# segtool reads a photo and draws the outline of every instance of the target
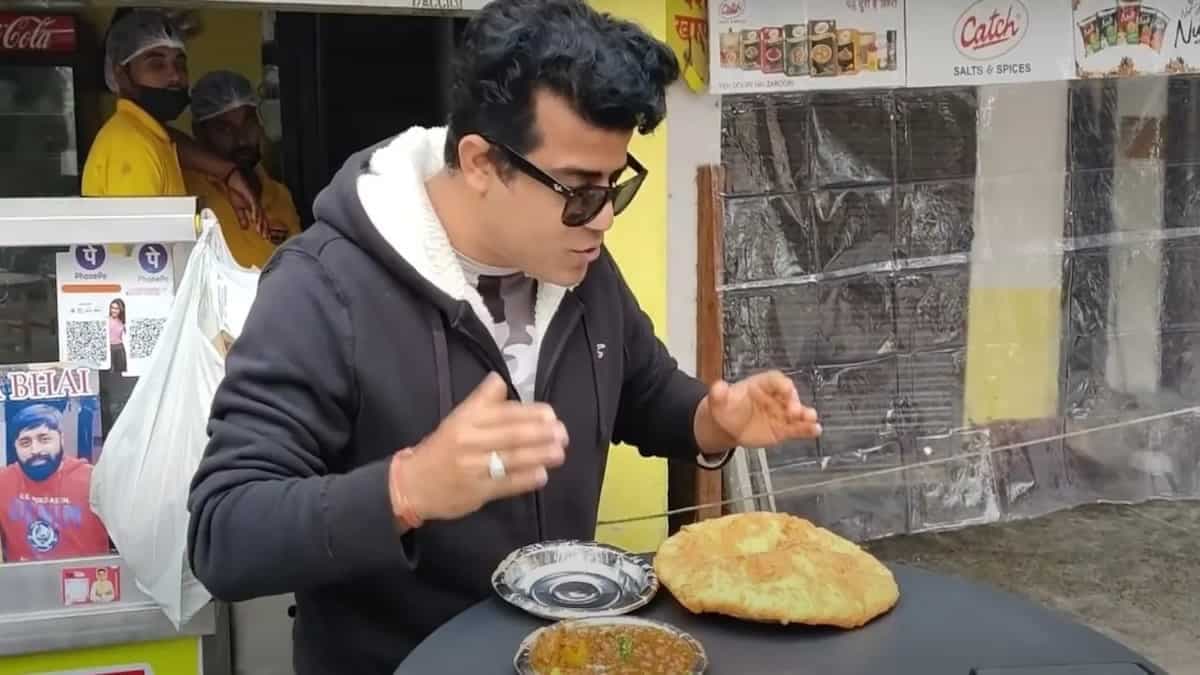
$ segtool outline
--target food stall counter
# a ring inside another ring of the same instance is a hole
[[[170,640],[185,636],[199,637],[216,633],[215,612],[210,604],[177,632],[156,604],[139,590],[120,556],[111,556],[50,562],[8,563],[0,567],[0,657],[45,652],[55,652],[109,645]],[[107,595],[96,584],[99,569],[111,585],[112,593]],[[0,658],[0,673],[5,673],[6,661]]]
[[[124,309],[129,307],[131,321],[162,322],[196,236],[195,198],[99,199],[67,198],[0,198],[0,279],[11,302],[13,283],[33,288],[29,298],[3,318],[19,331],[0,363],[0,418],[5,446],[0,453],[0,646],[0,675],[200,674],[202,667],[202,639],[222,633],[217,608],[210,603],[177,628],[135,581],[133,572],[90,509],[91,473],[105,446],[104,414],[120,414],[122,395],[132,388],[146,359],[140,352],[153,353],[154,331],[130,349],[125,368],[86,360],[111,353],[111,330],[78,331],[77,323],[125,322]],[[98,347],[82,338],[99,339]]]

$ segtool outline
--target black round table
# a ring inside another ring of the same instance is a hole
[[[849,631],[801,626],[769,626],[686,612],[663,588],[652,602],[634,615],[669,622],[695,636],[703,645],[710,661],[708,675],[854,675],[1165,675],[1165,671],[1120,644],[1084,626],[1016,596],[959,579],[901,565],[890,565],[901,589],[900,603],[888,614],[858,630]],[[395,675],[429,675],[439,673],[470,673],[474,675],[512,675],[512,659],[523,637],[546,624],[494,597],[467,610],[429,636],[400,666]]]

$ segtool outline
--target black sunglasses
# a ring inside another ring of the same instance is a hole
[[[577,187],[566,186],[535,165],[520,153],[505,144],[483,137],[490,143],[503,151],[520,171],[559,194],[565,199],[562,217],[563,225],[570,227],[583,226],[595,219],[607,202],[612,201],[614,215],[619,214],[630,204],[646,178],[648,170],[631,155],[627,155],[627,167],[635,172],[634,176],[624,182],[610,186],[589,185]]]

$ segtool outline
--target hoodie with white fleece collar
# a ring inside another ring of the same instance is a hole
[[[278,250],[263,272],[255,304],[227,360],[227,373],[215,396],[210,423],[211,441],[194,479],[190,499],[189,558],[196,575],[217,598],[232,601],[291,592],[296,594],[295,667],[298,675],[334,673],[391,674],[406,654],[439,625],[491,594],[490,575],[501,559],[515,548],[541,540],[593,537],[609,444],[626,442],[645,454],[692,460],[698,452],[691,421],[707,387],[678,370],[606,251],[574,289],[539,283],[533,326],[540,344],[533,395],[552,405],[571,437],[565,462],[537,493],[494,502],[460,520],[432,522],[399,536],[387,493],[387,462],[397,449],[416,446],[492,370],[507,376],[503,358],[480,317],[488,310],[466,277],[429,202],[423,181],[441,169],[444,129],[415,129],[352,156],[315,202],[316,224]]]

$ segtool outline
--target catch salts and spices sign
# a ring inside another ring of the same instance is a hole
[[[963,86],[1200,72],[1200,0],[878,0],[709,0],[710,92],[721,94],[883,87]]]
[[[939,2],[908,3],[907,23],[911,31],[920,31],[919,39],[910,32],[908,86],[978,85],[1034,81],[1063,80],[1073,77],[1074,65],[1070,41],[1064,38],[1064,29],[1071,21],[1071,8],[1065,1],[1029,0],[939,0]]]

